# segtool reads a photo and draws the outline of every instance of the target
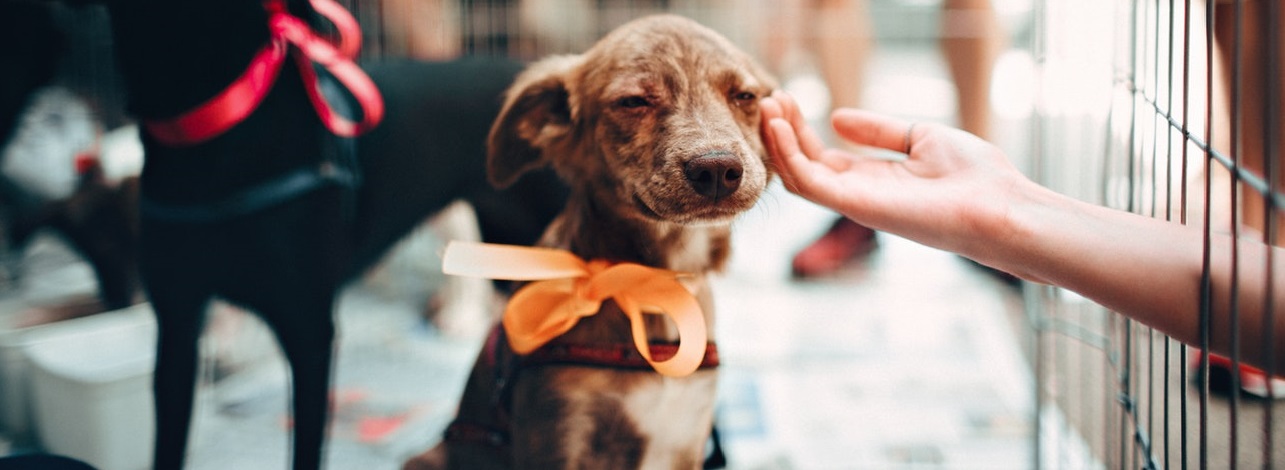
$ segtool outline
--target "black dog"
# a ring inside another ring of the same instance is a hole
[[[313,470],[321,465],[334,334],[332,312],[336,294],[345,282],[378,261],[386,249],[427,217],[456,199],[467,199],[477,210],[484,239],[502,243],[532,243],[562,205],[565,191],[552,174],[537,175],[502,193],[490,188],[484,173],[484,140],[499,107],[500,96],[521,65],[500,59],[471,59],[445,63],[412,62],[369,64],[364,68],[382,93],[386,107],[382,125],[356,139],[338,137],[323,125],[311,104],[299,69],[288,59],[269,94],[249,117],[219,136],[195,145],[168,145],[144,132],[145,162],[141,178],[141,273],[158,320],[159,333],[155,383],[157,433],[154,467],[161,469],[181,469],[189,430],[197,363],[197,341],[207,304],[216,296],[256,311],[274,331],[293,373],[293,467]],[[269,41],[268,14],[260,0],[109,0],[115,43],[132,113],[145,122],[180,115],[218,94],[245,71],[252,58]],[[306,1],[290,0],[288,11],[311,22],[315,16]],[[292,177],[309,181],[304,190],[286,190]],[[332,103],[351,102],[350,96],[331,96]]]
[[[78,163],[78,182],[72,193],[67,197],[45,202],[25,217],[15,220],[9,232],[12,240],[27,241],[40,229],[50,229],[64,240],[93,269],[97,282],[97,302],[71,302],[54,309],[58,313],[43,320],[54,321],[128,307],[142,301],[137,267],[138,253],[138,177],[127,177],[117,182],[108,182],[98,161],[90,159]]]

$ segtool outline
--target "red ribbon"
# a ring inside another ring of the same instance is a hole
[[[334,134],[343,137],[355,137],[375,127],[383,117],[384,108],[382,97],[374,83],[353,61],[360,48],[361,34],[359,24],[343,7],[332,0],[311,0],[312,6],[334,24],[339,34],[337,45],[319,36],[302,20],[288,13],[282,0],[268,0],[265,6],[269,13],[270,40],[255,56],[243,74],[219,94],[192,110],[171,119],[144,121],[144,128],[159,142],[172,146],[195,145],[216,137],[244,120],[258,107],[273,86],[291,45],[300,52],[295,57],[313,107],[325,126]],[[313,62],[325,68],[355,97],[362,109],[362,122],[353,122],[334,110],[321,93]]]

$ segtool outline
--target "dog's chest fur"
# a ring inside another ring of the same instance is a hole
[[[532,468],[628,468],[665,470],[698,468],[703,458],[703,449],[712,423],[717,375],[712,371],[702,371],[683,378],[667,378],[649,371],[603,373],[599,370],[573,367],[567,368],[557,367],[536,371],[520,383],[515,391],[514,407],[526,410],[513,421],[515,461]],[[555,448],[554,455],[546,453]]]
[[[526,372],[515,386],[513,407],[524,411],[514,416],[515,460],[527,464],[546,456],[552,460],[532,468],[602,468],[683,469],[698,468],[703,458],[703,449],[712,424],[717,373],[704,370],[684,378],[669,378],[651,371],[622,371],[572,367],[553,367]],[[680,280],[700,302],[709,331],[713,329],[713,307],[704,275],[714,266],[724,263],[728,249],[728,231],[725,225],[689,226],[621,220],[590,210],[584,199],[572,197],[565,212],[549,230],[543,244],[572,250],[583,256],[644,263],[686,273]],[[554,342],[578,344],[631,344],[630,324],[614,302],[607,301],[597,315],[586,318]],[[658,315],[646,318],[650,340],[673,341],[679,339],[672,325]],[[547,455],[548,449],[557,449],[558,455]]]

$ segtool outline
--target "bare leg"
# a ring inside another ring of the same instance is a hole
[[[873,45],[873,31],[866,0],[818,0],[798,14],[801,21],[790,22],[796,25],[795,34],[802,35],[806,45],[815,52],[819,67],[831,96],[831,108],[859,106],[865,80],[865,70]],[[798,277],[811,277],[832,273],[850,260],[870,252],[876,247],[875,231],[841,217],[818,239],[796,254],[792,262],[792,273]]]
[[[1226,117],[1235,108],[1236,135],[1232,136],[1230,118],[1224,117],[1216,131],[1224,136],[1220,145],[1224,151],[1232,152],[1231,138],[1235,139],[1235,153],[1241,165],[1261,177],[1266,175],[1268,158],[1277,158],[1272,162],[1279,181],[1285,177],[1285,166],[1280,159],[1280,152],[1285,149],[1285,134],[1269,131],[1267,126],[1282,126],[1282,113],[1285,108],[1285,87],[1280,78],[1285,75],[1279,67],[1285,67],[1285,46],[1280,46],[1281,34],[1278,29],[1285,24],[1285,7],[1276,4],[1270,12],[1267,0],[1246,0],[1242,4],[1240,25],[1236,24],[1234,5],[1228,2],[1220,2],[1216,5],[1214,30],[1217,48],[1222,60],[1218,62],[1222,98],[1227,105],[1217,108]],[[1266,204],[1260,193],[1243,184],[1239,189],[1241,196],[1240,210],[1243,224],[1261,233],[1267,231]],[[1266,77],[1267,65],[1273,60],[1268,54],[1275,54],[1276,77],[1275,90],[1269,90]],[[1234,40],[1239,29],[1240,33],[1239,58],[1235,57]],[[1268,141],[1265,136],[1275,140],[1273,154],[1268,156]],[[1285,239],[1278,231],[1274,243],[1280,245]],[[1265,19],[1274,22],[1271,29],[1263,27]],[[1240,96],[1233,96],[1231,86],[1234,82]],[[1274,51],[1269,50],[1270,41],[1278,41]],[[1238,69],[1238,76],[1232,77],[1233,69]],[[1268,106],[1269,100],[1274,101],[1274,106]]]
[[[1003,32],[990,0],[944,0],[941,29],[941,45],[951,75],[957,91],[959,123],[963,129],[986,139],[992,139],[990,97],[990,88],[994,65],[1005,40]]]
[[[808,42],[816,54],[820,70],[831,95],[831,108],[858,107],[865,82],[865,69],[874,45],[873,29],[866,0],[820,0],[815,3],[817,8],[811,11],[816,21],[811,21],[806,24],[814,28],[815,33],[807,35]]]
[[[460,56],[461,50],[458,14],[454,0],[384,0],[381,10],[383,24],[388,37],[382,45],[385,53],[401,55],[423,60],[447,60]]]
[[[1285,147],[1285,135],[1279,132],[1285,107],[1285,88],[1280,67],[1285,67],[1285,46],[1279,45],[1282,38],[1279,28],[1285,24],[1285,8],[1277,4],[1278,0],[1242,0],[1239,25],[1233,2],[1221,0],[1215,0],[1214,23],[1214,62],[1213,145],[1221,152],[1236,159],[1242,167],[1265,179],[1270,161],[1279,181],[1285,181],[1285,163],[1280,156]],[[1237,189],[1239,193],[1239,225],[1242,230],[1263,233],[1269,228],[1265,200],[1258,191],[1242,183]],[[1219,199],[1220,194],[1216,187],[1211,209],[1222,216],[1219,231],[1229,228],[1230,211],[1224,212],[1229,199]],[[1231,374],[1231,358],[1212,353],[1211,368]],[[1238,373],[1240,379],[1251,377],[1266,381],[1265,372],[1241,363]],[[1202,354],[1194,350],[1188,362],[1191,369],[1198,370],[1202,367]],[[1273,60],[1277,69],[1272,90],[1267,84],[1266,68]],[[1213,176],[1224,182],[1231,176],[1216,165]],[[1275,222],[1277,233],[1272,243],[1278,245],[1285,243],[1285,237],[1279,233],[1280,222]],[[1211,383],[1225,393],[1234,382]],[[1278,395],[1282,387],[1281,379],[1275,377],[1272,381]],[[1240,34],[1239,54],[1236,49],[1237,30]],[[1271,28],[1264,28],[1263,21],[1271,21]],[[1223,191],[1230,191],[1230,181],[1223,186]],[[1277,219],[1282,215],[1278,206]],[[1233,118],[1235,122],[1235,132],[1233,136]],[[1267,47],[1274,42],[1276,48]]]
[[[803,27],[808,18],[803,15],[810,9],[806,0],[787,0],[771,1],[763,0],[768,5],[766,18],[770,19],[771,26],[766,28],[759,46],[766,65],[772,70],[781,73],[786,66],[786,59],[792,51],[803,47]]]
[[[995,63],[1005,44],[1006,37],[992,4],[991,0],[944,0],[940,28],[940,45],[956,89],[958,121],[959,127],[984,139],[991,140],[995,139],[990,101],[990,91]],[[978,267],[1011,285],[1016,285],[1021,281],[1013,275],[974,262]]]
[[[865,68],[874,45],[873,29],[866,0],[787,0],[771,2],[772,8],[770,13],[774,25],[766,31],[762,48],[765,60],[770,68],[779,72],[789,65],[785,63],[790,53],[802,49],[812,52],[831,96],[830,108],[859,106],[865,80]]]

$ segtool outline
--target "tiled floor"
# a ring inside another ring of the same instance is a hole
[[[1016,319],[1021,305],[1016,292],[958,257],[882,233],[879,250],[832,278],[801,283],[788,277],[790,256],[830,223],[832,214],[788,193],[777,185],[737,225],[732,267],[714,283],[719,316],[717,334],[724,363],[719,418],[733,469],[877,469],[898,468],[1029,469],[1032,457],[1032,378],[1015,338],[1026,332]],[[341,342],[335,382],[337,411],[329,453],[330,469],[390,469],[434,441],[447,420],[479,342],[478,338],[446,338],[427,328],[419,316],[425,291],[441,278],[433,270],[436,239],[429,235],[404,248],[400,259],[413,258],[346,292],[339,309]],[[202,388],[190,467],[197,469],[285,469],[288,440],[285,431],[286,378],[278,363]],[[929,102],[908,85],[950,90],[935,50],[926,46],[880,53],[871,86],[872,107],[918,119],[949,120],[951,97]],[[266,337],[240,340],[271,353]],[[3,306],[11,312],[27,301],[10,295]],[[1004,142],[1022,142],[1021,132],[1013,132]],[[1006,121],[1003,129],[1020,129],[1019,121]],[[215,355],[219,346],[212,340],[206,349]]]
[[[1018,351],[1006,315],[1017,305],[1011,292],[956,257],[884,234],[881,249],[865,262],[832,280],[801,283],[785,281],[781,263],[754,263],[739,257],[730,275],[718,283],[721,340],[725,345],[729,365],[723,390],[726,397],[722,417],[731,437],[733,459],[744,468],[1026,468],[1029,464],[1030,377]],[[803,208],[782,208],[786,221],[774,212],[760,223],[793,227],[817,226],[815,216]],[[788,259],[791,243],[745,236],[741,241],[758,255]],[[744,230],[761,235],[768,230]]]

